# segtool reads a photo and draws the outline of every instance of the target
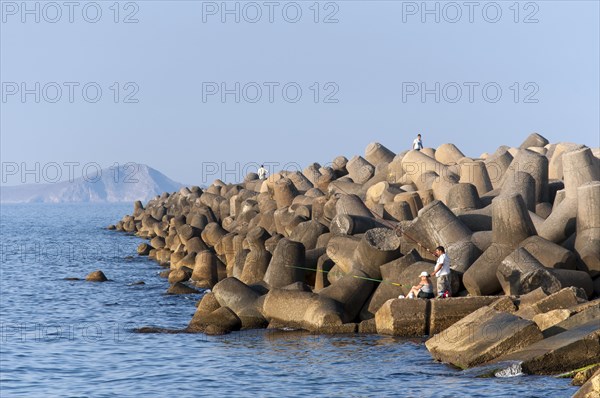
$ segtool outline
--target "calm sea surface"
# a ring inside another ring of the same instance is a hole
[[[146,258],[138,258],[134,251],[142,239],[106,230],[107,226],[133,210],[131,205],[1,205],[1,294],[0,397],[156,396],[169,397],[219,396],[311,397],[320,396],[349,397],[570,397],[577,389],[569,385],[570,379],[528,376],[477,378],[474,372],[463,372],[433,361],[422,341],[378,336],[315,336],[297,332],[249,331],[214,337],[188,334],[134,334],[131,329],[147,325],[177,328],[185,327],[194,313],[194,304],[201,296],[166,296],[167,280],[159,277],[160,267]],[[88,273],[101,268],[111,281],[106,284],[64,280],[74,277],[83,279]]]

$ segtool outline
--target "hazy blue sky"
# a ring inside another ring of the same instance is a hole
[[[396,152],[407,149],[417,132],[423,134],[425,147],[452,141],[470,157],[495,150],[500,144],[517,145],[531,132],[539,132],[552,142],[569,141],[599,146],[599,1],[472,2],[326,1],[227,2],[225,7],[240,14],[223,12],[224,2],[181,1],[83,2],[63,3],[2,1],[1,50],[1,162],[15,162],[33,168],[35,163],[94,162],[104,167],[129,162],[145,163],[184,183],[209,183],[216,177],[236,180],[235,169],[247,171],[246,163],[266,162],[272,165],[326,163],[338,155],[363,154],[367,143],[377,140]],[[222,98],[221,89],[231,90]],[[430,90],[423,99],[421,89]],[[12,176],[7,183],[19,183]]]

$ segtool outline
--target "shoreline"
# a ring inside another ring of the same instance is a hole
[[[600,206],[600,174],[598,152],[577,144],[551,143],[534,133],[518,148],[501,147],[491,155],[483,154],[481,159],[466,158],[453,144],[396,154],[377,142],[366,147],[365,156],[337,157],[329,168],[313,163],[300,172],[281,171],[262,181],[252,172],[239,184],[226,184],[218,180],[204,190],[194,186],[172,194],[165,193],[143,205],[136,201],[133,212],[108,229],[128,232],[149,240],[138,247],[138,255],[147,255],[166,268],[161,274],[170,281],[169,294],[185,294],[211,289],[201,300],[188,327],[181,331],[218,335],[241,329],[292,327],[319,334],[372,333],[404,337],[429,337],[425,344],[433,358],[463,369],[514,361],[528,374],[561,374],[598,363],[600,355],[600,268],[598,256]],[[430,254],[436,246],[444,246],[451,260],[452,298],[425,300],[396,298],[417,282],[419,273],[433,271],[435,257]],[[581,394],[600,380],[600,371],[587,370],[588,384],[580,390]]]

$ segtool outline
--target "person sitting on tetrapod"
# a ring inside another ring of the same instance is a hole
[[[434,298],[433,287],[432,283],[430,279],[430,275],[426,271],[422,271],[420,275],[420,283],[412,287],[410,291],[407,296],[407,298],[411,299],[413,298],[430,299]]]

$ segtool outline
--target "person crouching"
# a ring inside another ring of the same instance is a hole
[[[407,297],[411,299],[413,298],[430,299],[434,298],[433,287],[430,277],[429,272],[423,271],[420,275],[420,283],[412,287]]]

